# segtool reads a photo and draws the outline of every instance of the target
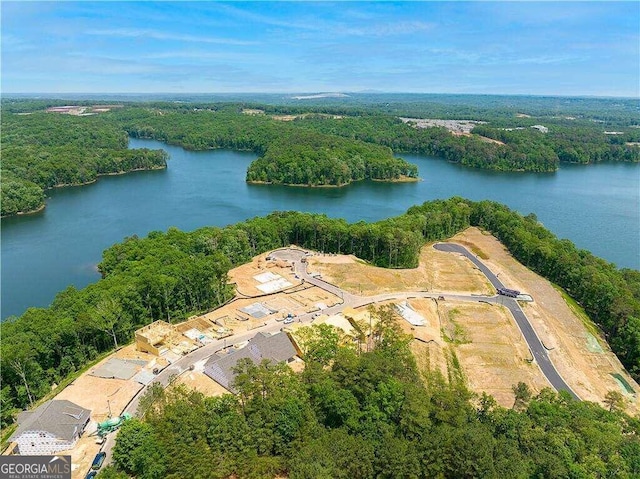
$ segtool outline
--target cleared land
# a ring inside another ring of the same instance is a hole
[[[535,393],[549,385],[539,368],[531,362],[531,355],[527,345],[512,317],[506,308],[484,304],[453,303],[448,302],[442,314],[448,326],[443,329],[443,335],[456,353],[469,386],[474,391],[485,391],[494,396],[501,405],[508,407],[513,405],[514,397],[511,387],[521,381],[525,382]]]
[[[421,251],[418,269],[388,269],[372,266],[354,256],[339,256],[317,255],[310,258],[310,271],[319,271],[324,279],[353,294],[372,295],[389,292],[411,291],[450,292],[465,294],[484,294],[491,295],[496,292],[484,275],[472,265],[470,261],[461,256],[435,250],[429,246],[425,246]]]
[[[194,364],[194,370],[186,372],[180,376],[175,383],[177,385],[184,385],[191,389],[194,389],[202,393],[207,396],[219,396],[230,392],[203,373],[206,360],[202,360]]]
[[[493,395],[498,403],[506,407],[511,407],[515,399],[511,387],[521,381],[526,382],[535,393],[549,385],[542,373],[536,365],[530,363],[531,355],[525,342],[517,326],[506,308],[484,304],[424,299],[410,299],[409,304],[426,319],[424,327],[413,327],[407,322],[401,320],[400,324],[405,332],[413,335],[416,340],[411,345],[419,367],[424,370],[428,369],[437,370],[445,375],[461,373],[470,388],[479,393],[483,391]],[[451,358],[454,353],[460,363],[460,371],[456,370]]]
[[[638,385],[626,372],[616,356],[612,352],[595,325],[567,303],[560,292],[548,281],[533,272],[514,259],[502,244],[492,236],[485,234],[476,228],[470,228],[451,239],[466,246],[482,251],[486,258],[482,261],[496,273],[505,284],[532,295],[535,301],[524,305],[523,310],[528,317],[544,345],[551,350],[550,355],[558,371],[582,399],[601,402],[608,391],[617,391],[625,394],[629,411],[634,412],[640,411],[636,395],[640,390]],[[636,392],[635,396],[627,393],[614,378],[611,374],[621,374]],[[593,347],[594,337],[603,352]]]
[[[560,374],[582,399],[602,403],[608,391],[618,391],[624,394],[629,412],[640,411],[637,398],[640,387],[626,372],[593,323],[580,312],[578,307],[571,307],[553,285],[515,260],[497,239],[473,227],[450,239],[465,246],[479,257],[507,286],[532,295],[534,303],[521,303],[523,309],[543,343],[550,351],[550,356]],[[425,328],[412,328],[404,321],[404,327],[418,339],[413,346],[418,361],[444,370],[451,350],[455,353],[469,385],[476,392],[484,391],[494,396],[501,405],[511,408],[514,397],[510,387],[523,380],[534,392],[549,385],[536,365],[529,362],[531,355],[518,327],[506,309],[496,306],[438,301],[438,310],[435,314],[428,300],[413,300],[409,303],[427,319],[437,313],[439,337],[434,337],[435,327],[431,318]],[[491,295],[496,293],[484,276],[467,259],[455,254],[440,252],[427,245],[422,249],[418,268],[409,270],[389,270],[368,265],[363,261],[351,256],[314,256],[311,262],[314,270],[320,271],[325,279],[354,294],[370,295],[396,291],[441,291]],[[613,374],[620,374],[637,394],[631,394],[616,381]]]

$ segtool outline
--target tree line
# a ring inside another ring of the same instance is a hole
[[[233,477],[254,479],[280,477],[295,479],[438,478],[634,477],[640,474],[640,421],[617,410],[617,401],[610,401],[609,411],[593,403],[573,401],[567,393],[556,394],[547,388],[533,398],[524,382],[514,386],[516,401],[512,409],[500,407],[490,395],[474,395],[455,377],[447,380],[434,371],[418,371],[409,345],[412,338],[401,333],[392,309],[379,309],[369,348],[358,348],[333,326],[309,326],[305,348],[303,373],[295,373],[283,363],[238,361],[235,383],[238,394],[209,397],[184,387],[152,387],[140,401],[139,418],[126,422],[118,433],[113,451],[114,464],[103,471],[99,477],[117,479],[132,477],[147,479],[194,477],[217,479]]]
[[[309,185],[307,171],[313,172],[315,178],[326,176],[325,167],[330,161],[336,172],[331,174],[343,179],[352,167],[346,167],[344,159],[357,160],[363,156],[359,151],[353,159],[348,150],[364,148],[358,142],[387,147],[397,154],[407,153],[437,156],[466,166],[501,171],[520,171],[549,172],[557,170],[561,163],[612,161],[640,162],[640,148],[630,143],[639,141],[640,129],[625,127],[622,135],[606,135],[601,124],[584,119],[572,121],[545,117],[550,132],[544,133],[530,127],[537,123],[535,118],[495,118],[495,125],[477,125],[471,135],[453,135],[444,127],[416,128],[385,112],[382,106],[371,106],[354,115],[335,118],[321,113],[306,115],[290,122],[274,121],[266,115],[242,115],[242,105],[215,105],[207,109],[175,109],[123,110],[113,114],[128,118],[125,127],[131,135],[161,140],[190,149],[229,148],[251,150],[262,156],[249,167],[247,179],[278,182],[299,181]],[[298,107],[263,106],[264,111],[294,113],[302,110]],[[413,175],[413,165],[398,163],[388,171],[399,171],[411,167],[409,176]],[[369,156],[388,164],[392,157],[386,152]],[[314,148],[320,138],[319,134],[324,135],[321,146],[335,145],[330,154],[325,148]],[[348,138],[352,144],[340,142],[335,137]],[[507,132],[507,127],[522,128]],[[295,130],[306,130],[306,136]]]
[[[557,170],[561,163],[590,163],[607,161],[640,162],[640,148],[632,143],[640,140],[640,130],[626,127],[620,134],[605,134],[601,125],[586,121],[563,121],[555,119],[545,119],[545,124],[549,126],[549,131],[545,134],[532,127],[539,119],[518,118],[500,119],[488,125],[481,124],[474,127],[470,135],[453,135],[445,127],[417,128],[394,117],[381,114],[356,117],[346,117],[338,120],[320,116],[300,118],[291,123],[299,127],[387,146],[395,152],[434,155],[466,166],[501,171],[520,171],[549,172]]]
[[[244,115],[226,108],[215,108],[196,111],[154,111],[118,112],[126,116],[125,129],[134,137],[151,138],[178,145],[191,150],[222,148],[253,151],[260,156],[248,167],[246,179],[251,182],[316,186],[325,185],[339,186],[363,179],[389,180],[417,176],[417,167],[393,156],[391,149],[365,142],[350,140],[334,135],[311,131],[302,131],[287,123],[275,121],[265,116]]]
[[[604,332],[613,350],[636,380],[640,380],[640,272],[616,267],[565,240],[559,240],[531,215],[525,217],[495,202],[475,202],[455,197],[448,200],[436,200],[410,208],[406,214],[374,223],[359,222],[350,224],[341,219],[331,219],[323,215],[294,212],[278,212],[222,228],[206,227],[188,233],[172,228],[165,232],[152,232],[145,238],[131,237],[105,251],[99,266],[103,279],[81,290],[71,287],[58,294],[49,308],[29,308],[22,316],[9,318],[0,325],[1,418],[3,426],[10,423],[16,411],[28,406],[51,390],[51,386],[80,368],[99,354],[131,340],[134,329],[159,319],[174,322],[213,309],[230,298],[234,292],[227,282],[227,270],[249,261],[255,255],[290,244],[325,252],[353,254],[377,266],[396,268],[417,267],[421,247],[427,242],[447,239],[471,225],[493,232],[522,263],[562,287],[583,306],[590,317]]]

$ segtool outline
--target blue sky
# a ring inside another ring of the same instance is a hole
[[[137,93],[304,92],[351,91],[561,95],[640,96],[640,2],[539,2],[373,2],[230,2],[2,2],[1,86],[3,94],[20,92],[83,93]]]

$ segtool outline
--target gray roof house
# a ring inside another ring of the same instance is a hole
[[[296,356],[297,352],[286,333],[278,333],[273,335],[269,335],[264,333],[259,333],[250,339],[248,345],[241,349],[232,351],[228,353],[216,354],[210,357],[204,367],[204,373],[230,391],[236,392],[232,385],[235,378],[233,370],[240,359],[246,358],[250,359],[255,363],[259,363],[264,359],[268,359],[274,362],[290,361]]]
[[[49,455],[73,448],[89,421],[91,411],[66,400],[49,400],[32,411],[23,411],[18,416],[18,427],[10,440],[17,443],[19,454],[24,455]]]

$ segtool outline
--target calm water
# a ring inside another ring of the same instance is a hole
[[[640,164],[612,164],[564,167],[555,174],[496,173],[469,169],[428,157],[403,156],[417,164],[424,182],[402,184],[362,182],[344,188],[311,189],[245,184],[245,170],[255,154],[227,151],[190,152],[154,141],[131,139],[130,147],[165,148],[171,156],[167,170],[101,178],[95,185],[50,191],[45,212],[33,216],[2,219],[1,317],[22,313],[28,306],[48,306],[57,292],[72,284],[79,288],[99,278],[96,267],[105,248],[131,234],[142,236],[153,230],[165,230],[172,225],[188,231],[205,225],[226,225],[276,210],[296,210],[325,213],[332,217],[343,217],[350,221],[379,219],[403,213],[409,206],[433,199],[459,195],[475,200],[490,199],[502,202],[525,214],[532,212],[553,232],[622,267],[640,268]]]

